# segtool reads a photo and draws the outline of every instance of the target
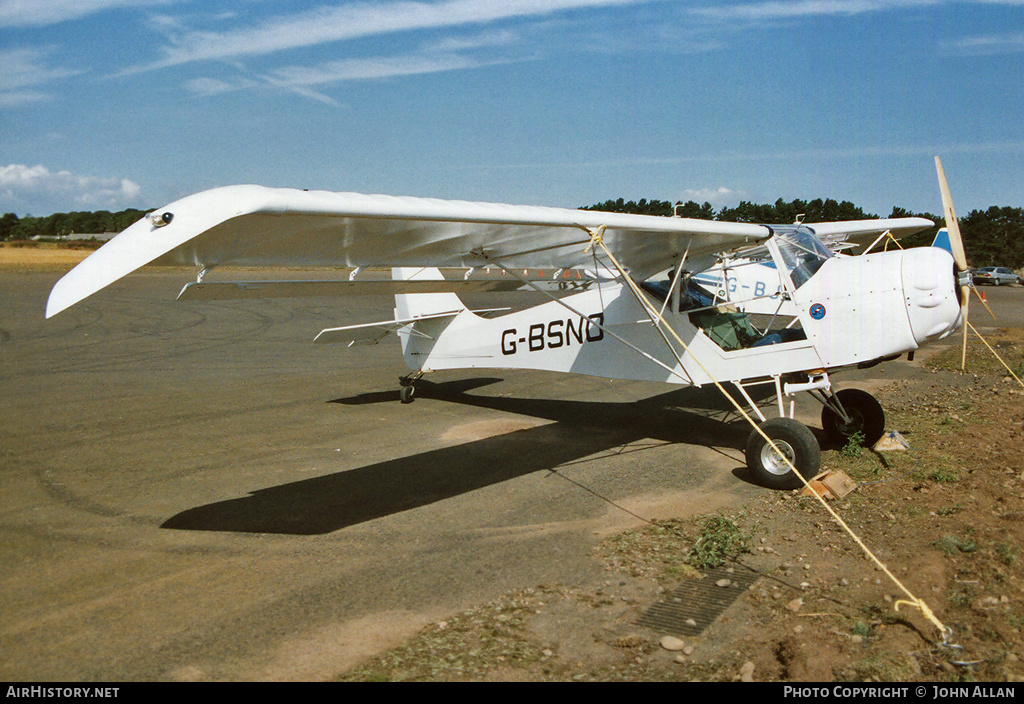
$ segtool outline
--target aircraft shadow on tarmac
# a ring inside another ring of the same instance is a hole
[[[746,421],[729,412],[731,407],[714,387],[680,389],[636,402],[608,402],[506,398],[471,394],[467,391],[498,382],[502,379],[481,378],[441,383],[417,382],[417,397],[492,409],[554,421],[544,425],[511,432],[323,476],[256,491],[244,497],[196,507],[170,517],[161,527],[169,529],[304,535],[324,534],[463,494],[541,470],[553,470],[568,463],[645,439],[743,451],[750,429]],[[330,401],[339,404],[396,403],[398,390],[372,393]],[[737,467],[733,473],[739,480],[752,482],[745,467]]]

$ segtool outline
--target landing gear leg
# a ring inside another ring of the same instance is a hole
[[[830,440],[837,444],[844,444],[859,433],[862,439],[862,446],[871,447],[885,434],[885,415],[882,406],[870,393],[854,388],[840,390],[830,397],[827,404],[823,406],[821,419],[823,429]]]

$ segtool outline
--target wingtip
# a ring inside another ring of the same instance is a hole
[[[55,284],[48,297],[45,310],[45,319],[50,319],[73,305],[75,301],[68,301],[61,290],[62,279]]]
[[[55,305],[48,302],[46,308],[44,318],[48,320],[52,318],[65,310],[68,306],[59,305]]]

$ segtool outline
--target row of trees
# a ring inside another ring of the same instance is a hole
[[[74,234],[83,235],[96,235],[120,232],[144,216],[148,211],[133,209],[128,209],[114,213],[107,211],[82,211],[66,213],[57,213],[43,217],[28,216],[21,218],[11,212],[0,217],[0,240],[23,240],[37,237],[48,238],[56,238],[67,237]]]
[[[865,213],[861,208],[847,201],[839,202],[831,199],[825,200],[818,199],[810,201],[797,200],[786,202],[780,199],[773,204],[758,204],[742,201],[735,208],[724,208],[717,212],[709,202],[699,204],[693,201],[672,203],[667,201],[641,199],[637,202],[620,200],[609,200],[599,204],[582,208],[588,210],[668,216],[675,214],[684,217],[711,220],[771,224],[793,223],[801,214],[805,222],[819,222],[864,219],[876,216]]]
[[[621,198],[582,208],[586,210],[666,216],[677,214],[683,217],[712,220],[772,224],[793,223],[799,215],[804,222],[822,222],[871,218],[876,216],[847,201],[840,202],[830,199],[784,201],[780,199],[773,204],[757,204],[744,201],[733,207],[726,207],[716,211],[710,203],[680,202],[653,200],[626,201]],[[1024,268],[1024,208],[1001,207],[993,206],[986,210],[975,210],[959,220],[969,261],[973,267],[996,265]],[[150,211],[128,209],[114,213],[106,211],[58,213],[49,216],[20,218],[11,212],[0,217],[0,240],[67,237],[73,234],[86,235],[122,231]],[[928,245],[934,237],[937,227],[905,239],[905,246]],[[915,213],[895,207],[888,217],[922,216],[940,224],[944,217],[928,213]]]
[[[625,201],[621,198],[581,208],[587,210],[669,216],[676,214],[683,217],[711,220],[771,224],[794,223],[799,215],[803,222],[827,222],[876,218],[851,202],[819,199],[808,201],[797,199],[789,202],[779,199],[773,204],[757,204],[744,201],[733,207],[726,207],[716,211],[710,203],[682,202],[674,203],[656,200]],[[969,263],[974,267],[996,265],[1017,268],[1024,267],[1024,208],[1001,207],[993,206],[985,210],[975,210],[958,219]],[[902,244],[908,247],[929,245],[944,220],[943,216],[930,213],[916,213],[897,207],[886,217],[924,217],[938,224],[934,227],[905,239]]]
[[[993,206],[983,211],[979,210],[971,211],[967,217],[959,219],[969,261],[976,267],[995,265],[1012,267],[1017,269],[1024,268],[1024,209]]]

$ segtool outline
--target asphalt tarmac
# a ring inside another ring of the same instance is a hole
[[[747,478],[742,452],[749,430],[714,391],[521,371],[447,372],[429,376],[414,404],[398,403],[398,378],[407,372],[395,341],[348,349],[310,344],[319,329],[391,317],[391,298],[176,303],[173,299],[190,272],[144,269],[49,321],[43,318],[46,296],[61,272],[0,270],[0,681],[328,680],[439,619],[502,594],[544,583],[583,584],[606,578],[591,549],[603,536],[651,520],[737,506],[763,490]],[[1005,296],[1019,316],[1024,289],[986,290],[990,303]],[[483,296],[480,306],[504,301]]]

